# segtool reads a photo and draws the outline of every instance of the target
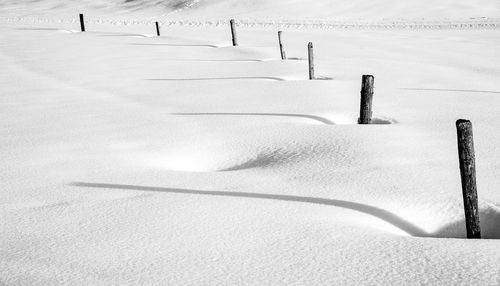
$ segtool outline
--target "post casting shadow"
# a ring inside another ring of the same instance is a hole
[[[333,77],[323,76],[318,76],[313,79],[315,80],[333,80]]]
[[[199,47],[214,48],[218,48],[218,46],[205,44],[155,44],[137,43],[131,43],[130,45],[149,46],[163,46],[182,47]]]
[[[370,124],[377,125],[395,124],[399,122],[398,121],[394,119],[390,118],[379,118],[375,117],[371,120]]]
[[[132,190],[154,192],[160,192],[182,194],[219,196],[232,197],[240,197],[244,198],[261,199],[307,203],[340,207],[364,213],[381,219],[407,233],[410,235],[420,237],[428,237],[431,235],[417,226],[399,217],[395,214],[385,210],[372,206],[364,204],[340,200],[328,199],[312,197],[306,197],[289,195],[267,194],[239,192],[217,191],[207,191],[184,189],[180,189],[157,187],[129,185],[92,183],[82,182],[71,182],[71,186],[94,188]]]
[[[31,28],[12,28],[15,30],[25,30],[42,31],[56,31],[61,29],[57,28],[33,28],[29,27]]]
[[[474,90],[469,90],[451,89],[439,89],[421,88],[399,88],[402,90],[408,90],[427,91],[439,91],[456,92],[460,92],[479,93],[487,93],[500,94],[500,92],[498,91],[492,91]]]
[[[191,61],[210,62],[263,62],[266,60],[252,59],[166,59],[164,60],[173,61]]]
[[[297,114],[275,113],[170,113],[173,115],[189,115],[195,116],[199,115],[204,116],[269,116],[290,117],[294,117],[305,118],[314,120],[318,121],[327,125],[335,125],[335,123],[325,118],[319,116],[302,114]]]
[[[69,30],[62,29],[58,28],[12,28],[15,30],[33,31],[56,31],[68,33],[73,33],[73,31]]]
[[[145,80],[156,81],[202,81],[221,80],[268,80],[281,81],[285,81],[285,79],[274,77],[221,77],[219,78],[173,78],[153,79],[147,79]]]
[[[104,34],[106,35],[101,35],[101,37],[148,37],[147,35],[141,34]]]

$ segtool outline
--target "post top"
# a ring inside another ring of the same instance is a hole
[[[471,121],[466,119],[458,119],[456,122],[456,126],[465,125],[471,125]]]

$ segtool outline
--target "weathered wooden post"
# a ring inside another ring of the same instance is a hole
[[[480,225],[478,209],[478,204],[475,167],[475,156],[473,140],[472,123],[468,120],[460,119],[456,121],[458,148],[460,170],[465,216],[465,221],[467,233],[467,238],[472,239],[477,239],[481,238],[480,231]]]
[[[362,78],[361,94],[360,111],[360,116],[358,120],[358,124],[371,124],[372,111],[373,91],[374,81],[374,77],[371,75],[363,75]]]
[[[79,14],[80,21],[81,31],[81,32],[85,32],[84,16],[83,14]]]
[[[309,78],[310,80],[314,79],[314,66],[313,49],[313,44],[314,43],[310,42],[308,44],[308,53],[309,71]]]
[[[156,28],[157,36],[160,36],[160,29],[159,24],[157,21],[155,22]]]
[[[286,56],[282,42],[282,31],[278,31],[278,35],[279,43],[280,52],[282,60],[285,60],[286,58]]]
[[[238,46],[237,39],[237,37],[235,27],[235,21],[236,20],[232,19],[231,18],[230,23],[232,38],[232,42],[233,46]]]

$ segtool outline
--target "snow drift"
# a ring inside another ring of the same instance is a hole
[[[77,1],[40,0],[36,1],[2,1],[0,23],[0,115],[0,179],[0,284],[13,285],[181,285],[498,285],[500,200],[500,134],[499,31],[475,25],[474,29],[431,30],[391,29],[323,29],[333,19],[343,23],[393,17],[410,24],[414,18],[459,17],[458,23],[474,17],[499,17],[496,1],[425,1],[405,3],[387,0],[370,5],[363,1]],[[466,118],[473,122],[476,150],[479,206],[483,239],[466,241],[456,145],[455,119]],[[374,116],[377,124],[357,126],[360,80],[363,73],[375,75]],[[307,80],[307,42],[314,42],[317,80]],[[282,32],[288,60],[280,60],[275,23],[295,23]],[[239,47],[232,47],[227,18],[238,18]],[[87,32],[80,34],[76,15],[81,12],[87,14]],[[161,19],[162,37],[156,37],[153,21]],[[300,25],[311,20],[318,26]],[[214,25],[193,25],[207,21]]]

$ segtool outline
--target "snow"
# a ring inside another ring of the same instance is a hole
[[[500,191],[499,120],[500,90],[499,30],[461,23],[498,23],[499,7],[495,1],[424,1],[408,3],[386,0],[360,11],[368,1],[211,1],[165,7],[158,1],[138,2],[120,6],[116,1],[40,1],[34,2],[4,1],[0,21],[0,114],[1,177],[0,204],[0,283],[8,285],[336,285],[496,285],[500,283]],[[474,128],[482,240],[466,240],[456,144],[455,119],[470,118]],[[357,125],[360,83],[362,74],[375,75],[374,125]],[[307,42],[314,42],[316,81],[307,80]],[[374,27],[372,23],[413,23],[422,17],[419,29]],[[232,47],[227,17],[237,18],[239,47]],[[281,61],[277,43],[277,28],[284,28],[283,39],[289,61]],[[76,16],[85,9],[87,32],[80,33]],[[156,38],[153,21],[162,20],[162,36]],[[356,28],[340,28],[330,23],[360,23]],[[478,22],[471,17],[488,17]]]

